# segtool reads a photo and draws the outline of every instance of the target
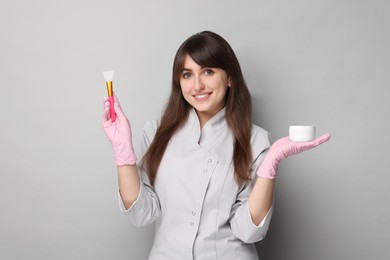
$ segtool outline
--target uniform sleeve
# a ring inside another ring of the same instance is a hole
[[[273,213],[273,205],[259,225],[255,225],[252,220],[249,209],[248,200],[251,191],[257,179],[256,172],[264,158],[270,145],[269,134],[263,130],[260,129],[252,139],[252,148],[254,156],[254,161],[251,168],[251,173],[252,181],[245,184],[237,195],[236,203],[232,207],[231,219],[230,224],[234,235],[245,243],[253,243],[264,239],[267,233]]]
[[[125,214],[133,225],[138,226],[142,226],[147,225],[153,222],[161,216],[161,210],[160,203],[158,197],[150,183],[148,176],[145,170],[142,166],[137,166],[140,177],[140,191],[137,199],[130,208],[126,209],[121,198],[120,193],[118,193],[119,203],[119,207],[121,211]],[[139,156],[138,158],[142,158],[154,137],[157,127],[157,121],[149,121],[145,126],[143,130],[142,143],[141,141]]]

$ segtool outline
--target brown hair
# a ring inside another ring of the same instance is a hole
[[[173,134],[186,122],[191,107],[184,98],[181,91],[180,78],[183,68],[186,55],[188,55],[199,65],[203,67],[219,68],[223,69],[231,80],[231,87],[228,88],[225,99],[226,121],[234,136],[234,150],[233,157],[235,172],[235,178],[238,184],[248,181],[250,177],[249,173],[252,159],[251,147],[250,143],[252,122],[251,124],[252,112],[251,97],[243,76],[239,63],[234,52],[226,40],[217,34],[207,31],[205,31],[194,35],[187,39],[179,48],[175,56],[173,67],[171,95],[162,116],[160,124],[153,140],[143,159],[142,164],[145,168],[148,174],[152,186],[155,180],[158,168],[169,141]]]

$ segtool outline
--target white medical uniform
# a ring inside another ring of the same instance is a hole
[[[151,186],[145,170],[139,167],[141,175],[141,186],[139,197],[130,208],[126,210],[120,198],[120,208],[134,225],[139,226],[145,225],[155,222],[155,237],[149,260],[208,260],[212,259],[235,260],[254,260],[259,258],[253,243],[264,238],[268,229],[273,210],[273,206],[258,227],[252,222],[248,206],[248,198],[257,177],[256,172],[270,144],[268,133],[260,127],[253,125],[252,129],[251,140],[253,159],[251,170],[252,181],[238,186],[234,178],[233,153],[233,136],[225,119],[225,109],[223,109],[208,121],[201,130],[196,111],[192,109],[185,124],[171,139],[167,147],[159,167],[154,187]],[[158,121],[150,121],[145,125],[141,149],[141,158],[152,141],[158,126]]]

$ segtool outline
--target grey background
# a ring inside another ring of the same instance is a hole
[[[329,131],[333,136],[330,142],[310,152],[285,160],[280,167],[275,196],[276,210],[267,239],[257,244],[262,259],[390,259],[389,204],[389,172],[388,167],[389,125],[390,1],[321,1],[317,0],[279,1],[118,1],[54,1],[0,0],[0,70],[1,76],[0,127],[0,259],[146,259],[152,243],[153,227],[135,228],[130,226],[118,210],[116,172],[111,148],[101,128],[102,101],[106,91],[101,70],[115,69],[114,87],[132,124],[134,144],[139,144],[141,129],[146,121],[159,116],[169,94],[173,56],[184,39],[199,31],[211,30],[220,34],[230,42],[240,61],[254,100],[254,122],[271,132],[274,140],[286,135],[289,124],[312,124],[317,126],[318,135]]]

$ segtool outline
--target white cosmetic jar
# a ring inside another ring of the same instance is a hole
[[[315,126],[290,126],[289,129],[289,139],[294,142],[307,142],[312,141],[315,139],[316,131]]]

